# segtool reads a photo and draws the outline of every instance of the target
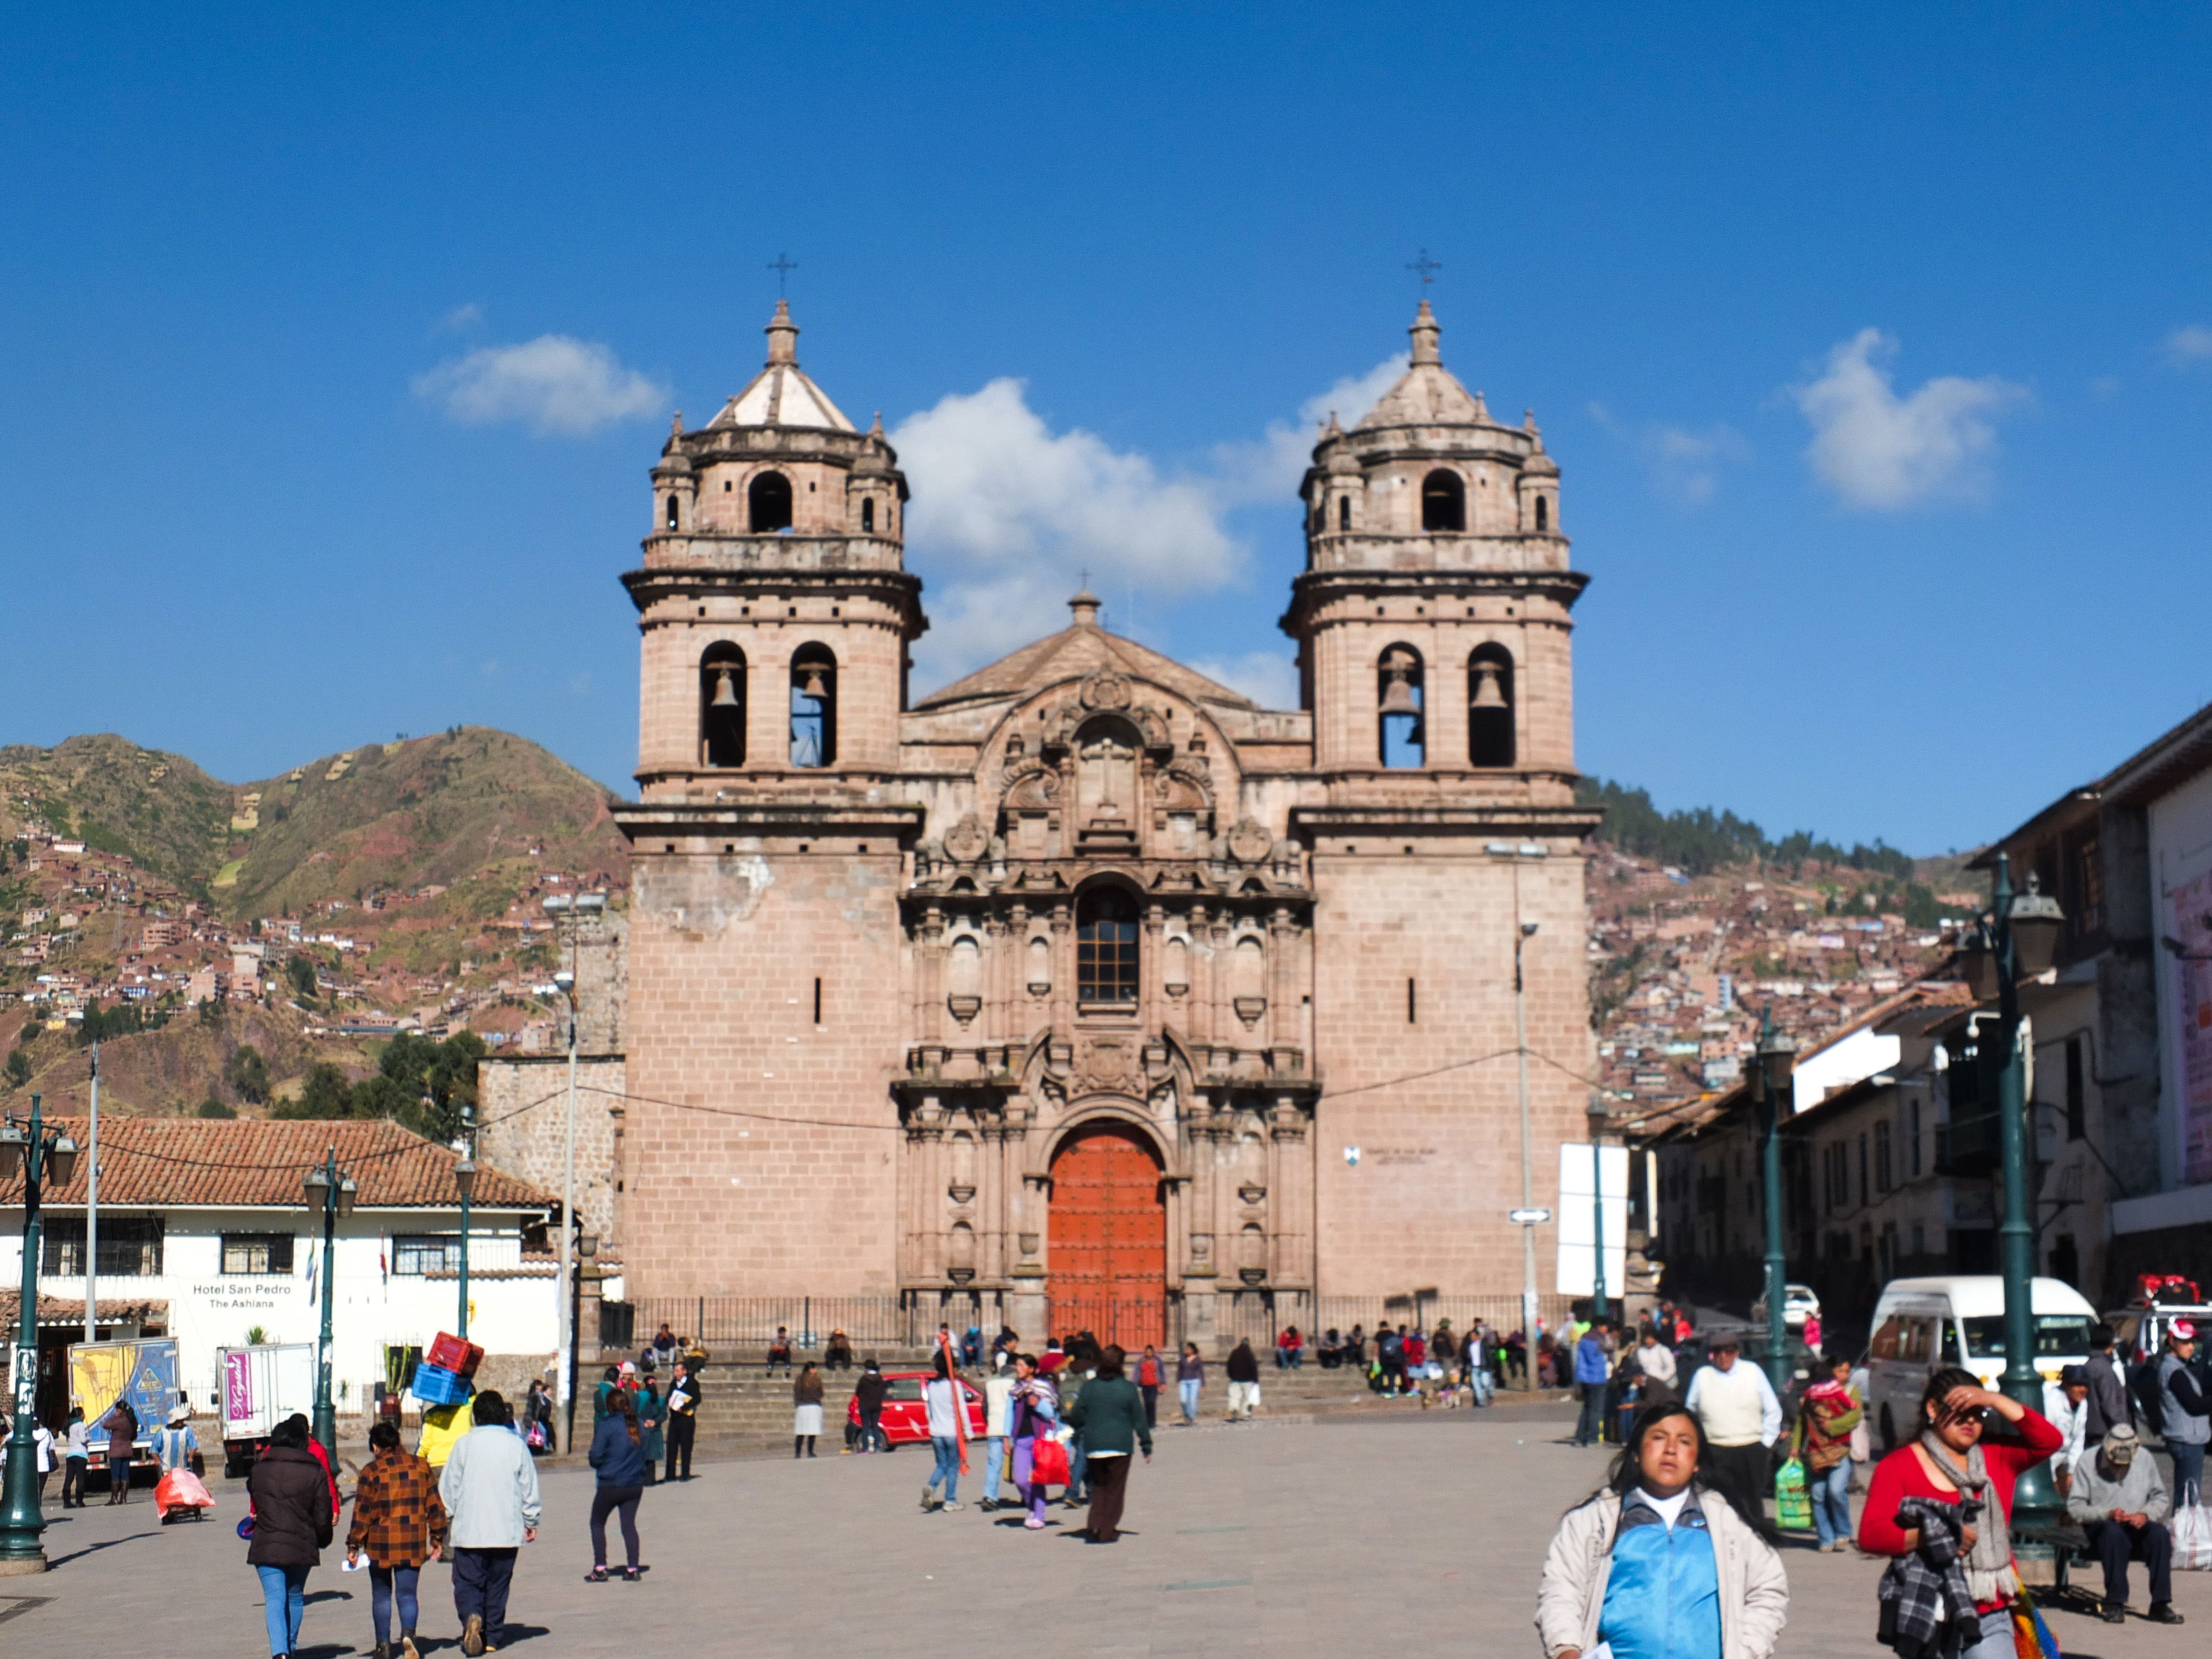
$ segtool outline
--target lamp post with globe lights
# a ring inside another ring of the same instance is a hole
[[[2042,1379],[2034,1363],[2037,1326],[2033,1304],[2035,1268],[2025,1058],[2018,984],[2051,969],[2065,920],[2062,908],[2031,874],[2027,891],[2014,894],[2008,854],[1999,853],[1994,873],[1991,914],[1960,941],[1959,962],[1978,1000],[1998,1002],[1997,1020],[1977,1042],[1977,1062],[1996,1084],[2004,1208],[1999,1232],[2000,1266],[2004,1293],[2004,1367],[1999,1385],[2005,1396],[2039,1412],[2043,1405]],[[2012,1517],[2013,1530],[2056,1524],[2063,1508],[2046,1462],[2023,1470],[2015,1488]]]
[[[302,1182],[307,1209],[321,1209],[324,1227],[320,1325],[313,1433],[335,1462],[337,1452],[332,1373],[335,1271],[335,1231],[337,1219],[353,1214],[357,1194],[356,1182],[337,1168],[334,1146],[329,1148],[325,1165],[310,1168]]]
[[[43,1120],[40,1096],[33,1095],[27,1123],[19,1123],[11,1113],[0,1127],[0,1182],[21,1176],[25,1206],[18,1331],[13,1364],[13,1418],[0,1510],[0,1577],[42,1573],[48,1566],[40,1540],[46,1524],[40,1510],[35,1431],[39,1357],[37,1345],[37,1291],[42,1231],[40,1195],[46,1184],[64,1185],[73,1177],[79,1152],[75,1139]]]
[[[1764,1269],[1767,1337],[1765,1370],[1778,1397],[1787,1388],[1792,1373],[1787,1352],[1786,1260],[1783,1220],[1783,1190],[1780,1127],[1797,1052],[1796,1042],[1775,1029],[1771,1002],[1762,1013],[1760,1032],[1754,1056],[1754,1081],[1759,1109],[1765,1244]]]

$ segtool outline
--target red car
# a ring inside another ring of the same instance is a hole
[[[934,1375],[931,1371],[885,1371],[886,1394],[879,1420],[880,1430],[890,1448],[909,1443],[928,1444],[930,1437],[921,1387]],[[968,1435],[971,1440],[982,1438],[986,1427],[985,1404],[982,1395],[963,1378],[959,1382],[968,1414]],[[856,1442],[861,1419],[856,1395],[848,1401],[848,1421]]]

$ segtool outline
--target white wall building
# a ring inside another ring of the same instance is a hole
[[[339,1170],[357,1185],[355,1212],[336,1224],[332,1364],[338,1413],[359,1413],[401,1350],[426,1347],[436,1332],[457,1328],[459,1211],[453,1151],[391,1123],[112,1118],[102,1121],[95,1324],[100,1336],[169,1335],[179,1340],[179,1385],[198,1413],[215,1403],[221,1347],[245,1343],[257,1328],[267,1342],[315,1342],[321,1320],[323,1218],[307,1207],[302,1179],[335,1146]],[[526,1243],[558,1210],[558,1200],[485,1167],[476,1181],[470,1227],[470,1339],[487,1350],[486,1370],[502,1388],[547,1364],[557,1346],[557,1268],[550,1255]],[[62,1352],[82,1338],[88,1159],[81,1157],[74,1181],[44,1197],[39,1322],[44,1416],[63,1401]],[[0,1188],[0,1285],[21,1283],[23,1216],[20,1179]],[[83,1146],[88,1125],[78,1118],[57,1121]],[[15,1297],[4,1308],[13,1337]]]

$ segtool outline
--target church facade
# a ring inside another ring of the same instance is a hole
[[[1425,301],[1404,378],[1348,430],[1330,421],[1303,483],[1308,556],[1280,623],[1297,647],[1302,708],[1275,711],[1099,625],[1096,598],[1075,595],[1069,627],[923,698],[909,697],[908,649],[928,623],[902,543],[908,488],[880,425],[860,431],[798,367],[797,328],[778,304],[765,369],[704,427],[672,430],[653,475],[653,527],[627,583],[641,629],[640,797],[616,811],[633,852],[618,1230],[630,1296],[991,1294],[1024,1333],[1077,1327],[1145,1336],[1176,1301],[1184,1330],[1207,1332],[1224,1297],[1295,1309],[1324,1295],[1517,1293],[1523,1280],[1524,1144],[1534,1205],[1556,1208],[1557,1146],[1582,1138],[1592,1067],[1584,957],[1583,845],[1595,816],[1574,805],[1571,611],[1582,589],[1559,520],[1559,473],[1534,422],[1502,424],[1443,367]],[[1551,1288],[1553,1231],[1534,1229],[1542,1288]]]

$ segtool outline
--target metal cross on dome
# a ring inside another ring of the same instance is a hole
[[[798,263],[789,260],[787,253],[780,252],[778,259],[769,264],[767,268],[777,271],[779,277],[779,298],[787,298],[787,280],[789,272],[799,267]]]
[[[1443,268],[1442,263],[1432,258],[1423,246],[1415,261],[1408,262],[1406,268],[1419,276],[1424,288],[1432,284],[1434,278],[1433,273]]]

